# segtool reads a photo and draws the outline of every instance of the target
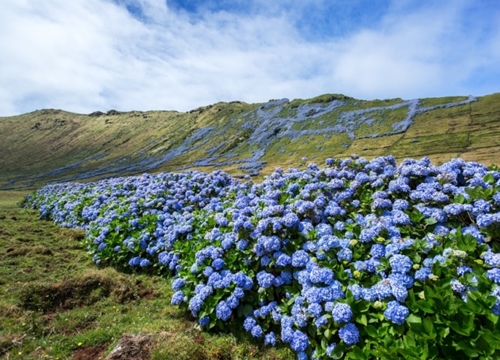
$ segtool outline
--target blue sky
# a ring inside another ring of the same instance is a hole
[[[308,98],[327,93],[340,93],[362,99],[402,98],[407,99],[456,95],[484,95],[500,91],[500,2],[496,0],[285,0],[281,1],[257,0],[186,1],[178,0],[3,0],[0,19],[0,116],[14,115],[45,108],[56,108],[81,113],[110,110],[188,110],[222,101],[240,100],[254,104],[277,98]]]

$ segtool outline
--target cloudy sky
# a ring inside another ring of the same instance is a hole
[[[81,113],[110,110],[187,110],[221,101],[239,100],[254,103],[279,98],[308,98],[327,93],[341,93],[361,99],[412,98],[457,95],[484,95],[500,91],[500,2],[496,0],[209,0],[2,0],[0,16],[0,116],[14,115],[44,108],[55,108]]]

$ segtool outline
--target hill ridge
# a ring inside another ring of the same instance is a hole
[[[328,157],[344,157],[356,152],[367,158],[391,154],[397,158],[427,156],[440,162],[465,154],[468,159],[492,163],[498,162],[492,150],[500,145],[497,139],[500,132],[500,94],[477,97],[471,95],[440,98],[412,99],[359,100],[340,94],[326,94],[310,99],[272,99],[265,103],[249,104],[240,101],[222,102],[197,108],[184,113],[173,110],[121,111],[94,112],[86,115],[73,113],[58,109],[43,109],[26,114],[0,118],[0,134],[3,140],[0,146],[0,168],[5,169],[0,176],[0,189],[35,187],[48,182],[95,180],[106,177],[139,174],[144,172],[223,169],[236,176],[268,174],[275,166],[302,166],[304,156],[313,161],[323,161]]]

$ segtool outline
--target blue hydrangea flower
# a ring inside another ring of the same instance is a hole
[[[356,326],[356,325],[352,323],[349,323],[339,329],[339,336],[346,344],[347,345],[351,345],[356,344],[359,340],[360,338],[359,331]]]
[[[134,257],[129,260],[129,266],[139,266],[142,260],[142,258],[138,257]]]
[[[239,298],[232,294],[227,299],[227,305],[232,309],[236,309],[239,305]]]
[[[292,256],[292,260],[291,262],[293,267],[305,267],[308,261],[309,261],[309,257],[305,251],[303,250],[297,250]]]
[[[297,360],[309,360],[309,358],[306,352],[304,351],[302,351],[297,353]]]
[[[260,287],[267,288],[271,287],[273,285],[274,275],[265,271],[259,271],[261,272],[257,273],[257,281]]]
[[[484,261],[490,266],[500,268],[500,253],[494,253],[491,251],[487,251],[484,257]]]
[[[232,313],[232,309],[229,307],[225,301],[221,301],[217,304],[216,309],[216,314],[217,318],[222,319],[220,320],[226,321],[231,317]]]
[[[394,254],[396,255],[391,256],[389,260],[389,262],[393,271],[399,273],[406,273],[410,271],[412,267],[413,263],[411,259],[408,256],[399,254]]]
[[[319,266],[315,266],[309,274],[309,278],[311,282],[316,284],[319,283],[323,283],[327,285],[332,283],[333,279],[333,271],[329,269],[325,268],[320,268]]]
[[[221,270],[223,268],[224,264],[224,260],[220,258],[218,258],[214,260],[213,259],[212,266],[215,270]]]
[[[321,305],[317,303],[313,303],[308,305],[308,312],[315,317],[317,317],[321,316],[322,310],[323,310]]]
[[[319,316],[321,317],[316,318],[315,322],[315,326],[318,328],[320,328],[328,323],[328,319],[325,315]]]
[[[293,331],[292,327],[284,327],[282,326],[281,334],[281,338],[283,342],[289,343],[293,340],[294,336],[294,329]]]
[[[495,315],[500,316],[500,299],[497,299],[497,300],[494,305],[492,309],[491,308],[491,312]]]
[[[178,278],[174,280],[172,284],[172,288],[175,292],[176,291],[180,289],[184,286],[185,282],[184,279],[180,278]]]
[[[197,314],[200,310],[203,303],[203,300],[201,296],[199,295],[194,295],[190,300],[189,304],[189,308],[194,316],[198,315]]]
[[[253,337],[259,338],[263,336],[263,332],[261,326],[259,325],[255,325],[250,331]]]
[[[141,268],[142,267],[146,267],[150,265],[151,264],[150,260],[146,259],[142,259],[139,264]]]
[[[292,349],[297,352],[301,352],[306,350],[309,345],[309,340],[306,334],[299,330],[295,330],[293,334],[293,337],[290,344]]]
[[[184,300],[185,296],[183,292],[183,291],[178,290],[180,291],[177,291],[173,294],[171,302],[172,305],[177,305],[181,304]]]
[[[389,320],[394,323],[398,325],[402,325],[409,314],[409,309],[404,306],[399,304],[399,302],[395,301],[390,301],[387,308],[384,312],[384,316]]]
[[[370,251],[371,256],[376,259],[380,259],[385,256],[385,246],[381,244],[373,244]]]
[[[204,327],[208,326],[210,322],[210,318],[207,316],[203,316],[205,317],[200,318],[198,322],[202,327]]]
[[[252,288],[253,284],[253,280],[245,274],[244,273],[240,271],[232,276],[232,280],[236,285],[244,290],[249,290]]]
[[[368,242],[372,241],[375,237],[377,237],[380,231],[380,228],[376,227],[368,227],[370,228],[365,228],[361,230],[360,236],[359,238],[361,242]]]
[[[276,344],[276,337],[275,333],[271,331],[272,332],[267,333],[264,337],[264,344],[267,345],[275,346]]]
[[[331,357],[335,349],[336,345],[336,343],[333,343],[327,346],[326,351],[327,355]]]
[[[500,284],[500,268],[495,268],[487,271],[486,274],[488,278],[497,284]]]
[[[292,259],[290,256],[284,253],[281,253],[278,257],[275,264],[278,266],[283,266],[283,267],[288,265],[291,263]]]
[[[353,255],[352,250],[347,248],[343,248],[337,253],[337,257],[339,261],[351,261]]]
[[[338,302],[333,305],[332,311],[332,315],[334,320],[339,323],[348,322],[350,321],[353,314],[351,309],[349,305],[344,303],[338,303]]]
[[[242,239],[238,241],[237,245],[237,249],[240,251],[242,251],[246,249],[248,245],[248,241],[244,239]]]
[[[249,332],[254,328],[257,324],[256,320],[252,317],[247,317],[244,321],[243,326],[246,331]]]
[[[467,273],[472,273],[472,268],[469,266],[457,266],[456,271],[458,276],[462,276]]]
[[[467,289],[465,285],[464,285],[456,279],[452,279],[450,282],[451,286],[453,290],[454,291],[460,294],[464,293],[466,290]]]

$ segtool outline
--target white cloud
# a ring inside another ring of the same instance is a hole
[[[271,98],[306,98],[329,92],[342,93],[359,98],[416,97],[475,93],[475,89],[492,89],[492,82],[471,85],[471,76],[480,72],[487,82],[489,73],[498,75],[500,33],[497,10],[486,24],[478,23],[477,28],[464,28],[463,20],[472,2],[449,2],[425,7],[417,6],[409,13],[412,1],[398,2],[377,22],[368,28],[351,29],[343,38],[326,35],[316,42],[309,39],[295,26],[301,15],[296,9],[274,6],[250,11],[251,15],[227,11],[201,13],[195,16],[168,8],[162,0],[121,0],[119,5],[109,0],[54,0],[42,2],[34,0],[8,0],[3,3],[0,21],[0,115],[8,115],[50,107],[85,113],[97,110],[167,109],[186,110],[220,101],[242,100],[249,102],[264,102]],[[307,5],[325,7],[327,2],[310,0]],[[143,9],[134,15],[126,10],[125,5]],[[484,35],[487,24],[489,37]]]
[[[461,83],[466,80],[475,69],[484,65],[484,58],[487,58],[489,43],[479,42],[473,33],[460,28],[460,21],[465,9],[457,3],[444,6],[425,8],[413,14],[401,13],[401,9],[388,14],[378,30],[363,31],[344,41],[343,49],[334,70],[334,77],[344,88],[351,89],[359,96],[370,97],[400,97],[439,96],[463,94],[464,88]]]

